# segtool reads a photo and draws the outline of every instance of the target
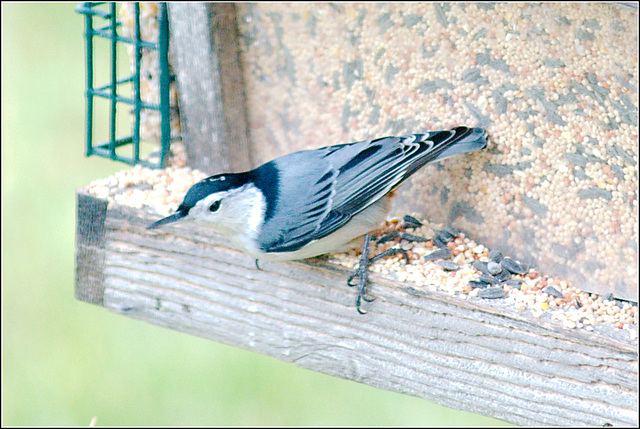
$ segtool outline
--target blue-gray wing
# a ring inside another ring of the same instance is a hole
[[[312,241],[327,236],[345,224],[354,216],[384,196],[428,162],[487,147],[486,133],[483,129],[459,127],[451,130],[396,137],[387,137],[359,142],[332,146],[315,150],[298,152],[280,157],[268,164],[271,170],[270,177],[275,172],[278,178],[280,192],[274,196],[277,201],[274,209],[269,212],[259,238],[263,252],[280,252],[295,251]],[[266,165],[255,170],[260,172]]]

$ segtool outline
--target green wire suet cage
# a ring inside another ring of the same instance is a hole
[[[86,73],[86,156],[97,155],[133,165],[140,164],[153,168],[163,168],[167,160],[171,141],[170,117],[171,111],[169,92],[171,79],[168,59],[169,37],[167,8],[166,3],[158,3],[158,42],[142,41],[140,22],[140,3],[133,3],[133,38],[118,33],[122,23],[117,19],[116,2],[85,2],[74,9],[85,17]],[[160,115],[159,152],[157,162],[141,158],[141,112],[143,108],[158,111]],[[141,62],[144,50],[158,50],[159,84],[159,103],[144,102],[141,97]],[[95,75],[94,63],[95,59],[94,42],[96,38],[107,39],[109,46],[109,80],[105,83],[96,85],[94,81]],[[94,143],[94,135],[95,103],[96,97],[108,100],[108,141]],[[131,73],[123,77],[118,76],[118,46],[129,45],[133,48]],[[120,138],[117,133],[118,124],[117,115],[119,107],[129,106],[132,117],[131,134]],[[130,146],[132,150],[130,156],[123,155],[119,147]]]

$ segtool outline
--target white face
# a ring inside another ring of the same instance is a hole
[[[253,184],[248,184],[239,188],[211,194],[201,200],[190,210],[188,216],[184,219],[190,219],[195,221],[209,224],[243,249],[247,249],[255,239],[262,224],[266,207],[266,202],[261,192]]]
[[[230,195],[233,191],[225,191],[208,195],[208,196],[198,202],[189,212],[188,218],[198,221],[208,222],[213,224],[224,223],[225,218],[224,214],[230,209],[229,205],[231,200]]]

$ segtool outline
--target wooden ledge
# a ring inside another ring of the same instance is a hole
[[[280,263],[261,261],[259,270],[254,259],[227,247],[224,240],[213,231],[197,229],[186,222],[153,232],[144,228],[159,217],[142,210],[110,204],[79,190],[76,256],[76,298],[103,306],[112,311],[169,328],[265,354],[296,365],[383,389],[417,396],[439,404],[508,421],[519,425],[600,426],[605,424],[638,426],[638,345],[592,332],[562,329],[555,323],[483,302],[473,302],[371,275],[371,292],[378,298],[366,307],[370,313],[361,316],[354,307],[355,290],[346,286],[348,271],[320,259],[298,262]]]

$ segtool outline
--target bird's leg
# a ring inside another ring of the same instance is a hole
[[[369,265],[381,258],[398,254],[402,254],[405,258],[406,262],[410,264],[410,260],[406,251],[402,249],[391,248],[369,259],[369,249],[370,235],[365,233],[361,258],[356,272],[350,276],[347,282],[349,286],[358,286],[356,305],[357,311],[362,314],[367,314],[361,307],[362,300],[368,302],[372,302],[376,298],[371,296],[367,296],[366,289],[368,281],[368,269]],[[358,283],[353,283],[354,277],[358,277]]]
[[[371,238],[370,234],[365,234],[361,258],[357,270],[349,278],[347,282],[349,286],[358,286],[356,302],[356,307],[359,313],[363,314],[367,313],[361,307],[362,300],[369,302],[375,300],[375,297],[367,296],[366,290],[368,279],[368,269],[369,265],[382,258],[401,254],[404,258],[407,264],[410,264],[410,259],[407,250],[396,248],[390,248],[371,258],[369,256],[369,243]],[[428,241],[428,239],[405,232],[401,233],[396,230],[395,230],[381,236],[375,243],[380,244],[397,239],[416,242],[421,242]],[[422,225],[418,220],[409,216],[405,216],[405,226],[401,229],[410,228],[416,228]],[[358,283],[353,283],[354,278],[358,277]]]
[[[366,314],[366,311],[362,310],[361,307],[362,300],[369,302],[375,300],[375,297],[367,297],[366,292],[368,268],[370,262],[369,253],[369,244],[370,238],[369,234],[365,234],[361,257],[358,268],[354,274],[349,277],[347,284],[352,287],[357,285],[358,287],[356,301],[356,309],[361,314]],[[352,281],[357,275],[358,279],[358,283],[354,284]]]

